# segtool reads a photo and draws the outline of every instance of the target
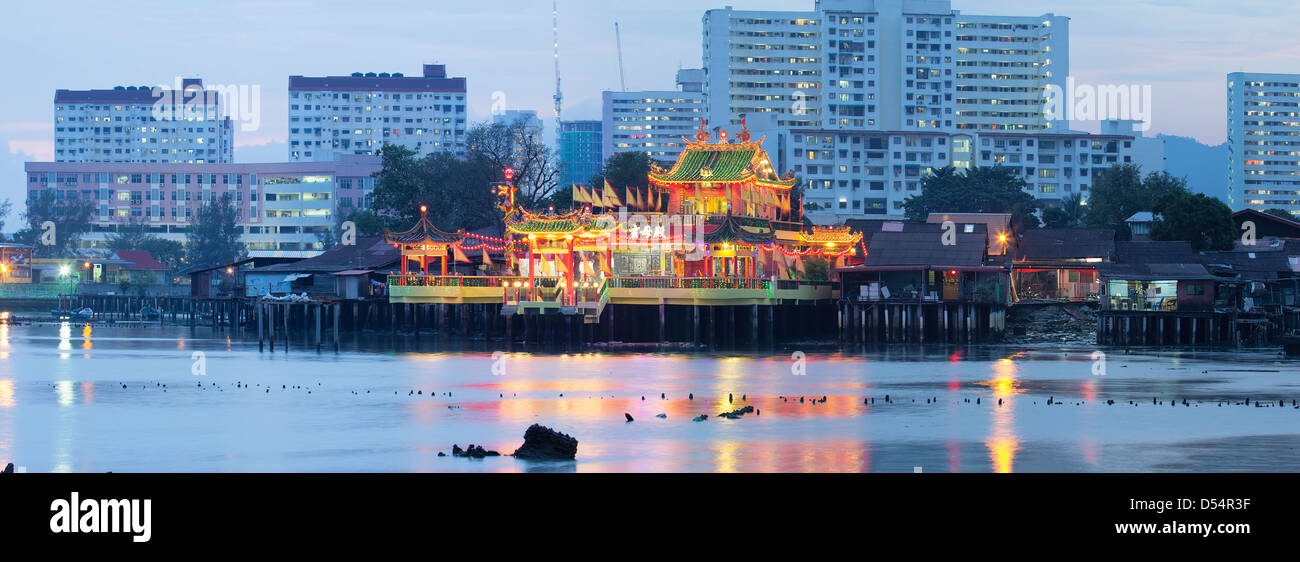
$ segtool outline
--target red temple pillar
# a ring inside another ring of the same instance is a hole
[[[570,297],[570,301],[576,303],[576,299],[572,298],[576,293],[576,282],[574,252],[574,241],[570,238],[567,245],[568,252],[565,258],[567,266],[566,277],[566,291]]]
[[[530,238],[529,243],[528,259],[529,265],[529,283],[527,292],[530,301],[535,299],[534,294],[536,288],[535,275],[536,268],[535,257],[535,240]]]

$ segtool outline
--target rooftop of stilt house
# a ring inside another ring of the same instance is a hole
[[[460,243],[466,238],[463,232],[449,233],[442,231],[435,227],[427,218],[426,208],[421,206],[421,217],[412,229],[395,234],[386,228],[384,237],[387,242],[391,244],[409,245],[432,244],[438,244],[451,245]]]

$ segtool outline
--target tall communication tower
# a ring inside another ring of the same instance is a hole
[[[554,107],[556,127],[556,139],[558,144],[560,138],[562,122],[561,123],[562,113],[563,96],[561,88],[561,82],[559,56],[558,12],[558,0],[553,0],[553,39],[554,63],[556,84],[556,88],[554,96]]]

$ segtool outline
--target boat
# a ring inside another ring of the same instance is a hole
[[[62,320],[88,320],[92,318],[94,313],[91,308],[87,307],[75,310],[55,309],[51,311],[52,317]]]

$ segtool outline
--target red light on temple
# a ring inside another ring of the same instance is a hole
[[[505,177],[507,181],[513,181],[514,176],[515,172],[512,168],[506,168],[504,171]]]
[[[427,211],[427,206],[423,205],[421,205],[420,208],[421,213],[426,213]]]

